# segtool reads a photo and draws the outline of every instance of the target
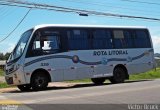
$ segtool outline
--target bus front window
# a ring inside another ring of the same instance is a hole
[[[30,36],[31,36],[32,32],[32,30],[29,30],[24,33],[22,35],[20,39],[15,48],[10,56],[10,59],[9,57],[8,62],[18,58],[23,54],[24,50]]]

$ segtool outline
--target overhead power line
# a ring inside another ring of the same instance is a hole
[[[64,12],[76,13],[80,14],[85,13],[83,14],[97,15],[106,16],[117,17],[122,18],[137,19],[149,20],[156,21],[160,21],[160,19],[158,18],[145,17],[141,16],[133,16],[120,14],[108,13],[96,11],[87,10],[72,8],[65,7],[52,5],[42,4],[28,2],[14,1],[8,1],[10,0],[6,1],[6,3],[2,2],[4,3],[0,3],[0,5],[14,6],[18,7],[31,8],[37,9],[50,10]]]
[[[77,3],[87,5],[93,5],[97,6],[110,7],[114,8],[128,10],[130,11],[143,12],[147,10],[143,10],[132,8],[130,8],[122,6],[116,6],[113,4],[111,4],[107,2],[94,2],[86,1],[82,1],[68,0],[60,0],[62,1],[66,1],[64,2],[68,1],[66,2]]]
[[[123,1],[131,2],[140,3],[152,5],[160,5],[160,3],[154,2],[147,2],[134,0],[120,0]]]
[[[6,37],[1,40],[0,39],[0,43],[7,39],[13,32],[17,29],[27,16],[31,10],[30,8],[21,20],[16,26]]]
[[[147,15],[156,15],[159,16],[159,14],[157,14],[158,13],[160,13],[160,11],[154,11],[154,12],[154,13],[153,12],[153,11],[149,11],[139,9],[135,8],[137,9],[133,8],[130,8],[122,6],[116,6],[107,2],[93,2],[95,3],[88,1],[82,1],[68,0],[60,0],[63,1],[73,3],[77,3],[85,5],[91,5],[105,7],[110,7],[116,9],[118,9],[118,11],[122,10],[122,9],[127,11],[128,9],[129,13],[134,12],[136,12],[136,15],[138,13]],[[105,11],[104,9],[103,11]],[[155,13],[156,13],[156,14],[153,14]]]

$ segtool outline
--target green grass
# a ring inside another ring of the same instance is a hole
[[[0,88],[5,88],[10,87],[9,84],[8,86],[6,82],[0,82]],[[4,71],[0,69],[0,77],[3,77],[4,75]]]
[[[130,80],[136,80],[149,79],[156,79],[160,78],[160,68],[157,68],[155,72],[155,70],[153,70],[143,73],[130,75],[129,81]],[[83,82],[81,83],[85,82],[83,83],[91,82],[91,80],[89,79],[81,79],[83,80],[79,80],[65,81],[66,82],[76,83]],[[108,80],[105,81],[108,82]]]
[[[0,88],[5,88],[12,87],[7,84],[7,83],[3,82],[5,83],[0,83]]]
[[[157,68],[156,71],[154,70],[149,71],[144,73],[132,75],[130,75],[130,80],[134,80],[147,79],[155,79],[160,78],[160,68]]]
[[[4,71],[0,69],[0,76],[4,76]]]
[[[79,82],[83,83],[92,82],[91,79],[82,79],[78,80],[74,80],[66,81],[63,82],[75,83],[79,83]]]

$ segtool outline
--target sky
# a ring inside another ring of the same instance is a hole
[[[152,39],[155,52],[156,53],[160,53],[160,21],[150,21],[137,19],[119,18],[112,17],[106,16],[98,16],[90,15],[86,17],[84,16],[80,16],[76,13],[68,13],[52,11],[35,9],[32,9],[28,15],[18,28],[15,30],[13,34],[8,37],[5,41],[1,42],[0,43],[0,52],[6,53],[7,52],[11,52],[20,38],[21,34],[27,30],[37,25],[44,24],[77,24],[98,25],[103,25],[124,26],[143,26],[147,27],[150,31]],[[79,9],[92,10],[102,12],[118,14],[121,14],[135,16],[142,16],[146,17],[159,18],[160,20],[160,0],[140,0],[143,2],[154,2],[159,4],[146,4],[142,3],[130,2],[123,0],[20,0],[23,1],[53,5]],[[24,8],[13,7],[5,6],[0,5],[0,40],[7,36],[15,27],[20,21],[26,13],[27,13],[28,9]]]

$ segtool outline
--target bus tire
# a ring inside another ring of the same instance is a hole
[[[126,78],[126,74],[124,69],[120,67],[116,67],[113,72],[113,77],[109,78],[110,82],[114,84],[121,83],[123,83],[124,82]]]
[[[91,78],[91,80],[94,84],[99,85],[101,85],[105,82],[106,78]]]
[[[31,85],[30,84],[27,84],[23,85],[19,85],[17,86],[19,90],[20,89],[22,91],[29,91],[31,89]]]
[[[41,90],[45,90],[47,88],[49,81],[49,77],[43,72],[40,71],[34,74],[33,75],[31,79],[31,86],[33,90],[37,91]]]

